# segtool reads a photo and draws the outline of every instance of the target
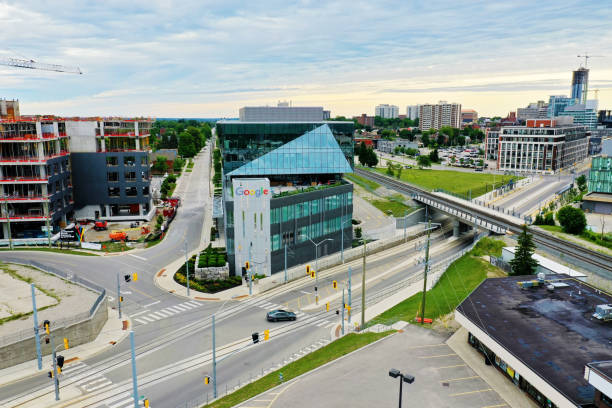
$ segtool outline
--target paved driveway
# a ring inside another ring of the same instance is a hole
[[[408,407],[499,408],[508,406],[504,400],[458,356],[444,343],[446,338],[426,329],[408,325],[403,333],[399,333],[311,373],[289,382],[285,386],[277,388],[244,403],[238,406],[243,408],[316,407],[389,407],[397,405],[399,390],[398,379],[393,379],[387,375],[390,368],[395,368],[415,376],[415,382],[410,385],[404,383],[403,392],[403,406]]]

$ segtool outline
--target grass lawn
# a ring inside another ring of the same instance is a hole
[[[518,177],[507,175],[496,175],[481,173],[462,172],[449,170],[407,169],[403,169],[401,175],[401,180],[430,190],[438,188],[457,194],[464,196],[468,196],[471,189],[471,197],[477,197],[491,191],[494,183],[498,187],[509,182],[511,178],[518,180]],[[374,170],[386,176],[387,168],[377,168]]]
[[[590,231],[584,231],[581,235],[576,235],[564,233],[562,227],[557,225],[538,225],[538,227],[550,232],[557,237],[567,240],[568,237],[572,237],[577,241],[586,241],[597,246],[601,247],[600,253],[601,252],[610,254],[612,249],[612,234],[608,233],[604,234],[603,239],[602,240],[601,234]]]
[[[379,188],[380,184],[355,174],[350,174],[346,173],[348,174],[344,174],[344,177],[350,181],[364,188],[369,191],[373,191]]]
[[[409,206],[403,203],[404,198],[399,193],[389,197],[384,197],[380,199],[372,199],[367,201],[369,202],[384,213],[387,214],[391,214],[395,217],[402,217],[416,210],[416,208]]]
[[[0,251],[34,251],[53,252],[65,254],[85,256],[98,256],[97,254],[68,249],[64,249],[43,247],[19,247],[12,250],[5,248],[0,249]]]
[[[227,408],[232,407],[280,384],[279,376],[279,372],[282,372],[285,382],[325,364],[386,336],[394,332],[392,331],[377,333],[363,333],[359,334],[353,333],[347,335],[277,370],[241,388],[235,392],[224,397],[206,406],[214,408]]]
[[[500,255],[504,242],[483,238],[472,251],[452,263],[433,289],[427,291],[425,317],[435,319],[452,312],[485,278],[506,276],[501,270],[491,265],[479,256],[487,254]],[[379,323],[389,325],[399,320],[415,323],[415,319],[420,313],[422,297],[422,291],[407,299],[368,322],[369,326]]]

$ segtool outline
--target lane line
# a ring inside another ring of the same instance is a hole
[[[131,315],[130,317],[132,317],[132,318],[148,312],[150,311],[148,310],[144,310],[142,311]]]
[[[459,393],[451,394],[449,395],[454,397],[456,396],[460,396],[472,394],[477,393],[488,392],[493,390],[490,388],[486,388],[488,389],[484,389],[471,391]]]
[[[421,359],[434,358],[447,357],[452,356],[456,356],[456,353],[451,353],[449,354],[438,355],[428,356],[418,356],[417,358]]]
[[[157,304],[161,302],[161,300],[157,300],[159,301],[153,302],[152,303],[142,306],[146,308],[147,307],[149,307],[153,305]]]
[[[138,256],[133,254],[128,254],[129,256],[139,259],[143,261],[147,261],[147,259],[143,257]]]
[[[137,318],[134,319],[134,320],[141,324],[147,324],[147,321],[142,320]]]
[[[432,367],[435,369],[445,369],[449,368],[462,367],[466,366],[466,364],[460,364],[456,365],[447,366],[437,367]]]
[[[466,377],[451,379],[442,380],[439,382],[450,382],[467,380],[472,379],[481,378],[477,375],[475,376]]]

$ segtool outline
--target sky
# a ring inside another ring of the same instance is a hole
[[[590,53],[590,89],[599,89],[599,107],[612,110],[612,8],[601,2],[585,0],[445,1],[299,0],[219,1],[197,0],[126,0],[0,1],[0,57],[15,57],[81,68],[83,75],[12,68],[0,65],[0,98],[20,99],[21,114],[49,114],[79,116],[237,117],[240,106],[274,105],[280,100],[290,100],[294,106],[323,106],[335,116],[373,115],[376,104],[396,104],[404,114],[407,105],[450,101],[478,111],[481,116],[501,116],[537,100],[548,100],[549,95],[569,94],[572,71],[585,62],[576,55]]]

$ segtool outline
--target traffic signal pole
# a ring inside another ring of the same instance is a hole
[[[366,246],[367,242],[365,238],[363,238],[364,246],[363,253],[363,257],[362,280],[362,297],[361,301],[362,305],[361,312],[361,331],[365,326],[365,312],[366,304],[365,306],[366,286]]]
[[[186,277],[186,281],[187,295],[189,298],[190,294],[189,277],[188,252],[187,245],[187,241],[185,241],[185,257]]]
[[[54,340],[54,334],[50,333],[52,347],[53,353],[52,351],[53,369],[54,386],[55,392],[55,400],[58,401],[60,400],[59,395],[59,382],[57,369],[57,365],[56,352]]]
[[[426,301],[427,285],[427,275],[429,267],[429,255],[430,243],[431,223],[431,219],[428,218],[427,229],[427,234],[426,249],[425,258],[424,279],[423,294],[422,298],[421,311],[421,324],[424,324],[425,305]]]
[[[34,329],[36,346],[37,357],[37,361],[38,369],[41,370],[42,368],[42,356],[40,342],[37,311],[35,293],[35,287],[34,283],[31,283],[31,291],[33,310]]]
[[[349,265],[348,272],[348,303],[349,307],[352,307],[352,303],[351,294],[352,291],[351,286],[351,279],[352,269]],[[348,321],[350,325],[351,322],[351,313],[349,312],[348,317]]]
[[[213,313],[212,318],[212,347],[213,369],[213,398],[217,399],[217,391],[216,368],[216,349],[215,326],[215,316]]]
[[[134,408],[139,408],[139,400],[137,380],[136,361],[135,355],[134,334],[133,330],[131,330],[130,333],[131,360],[132,369],[133,389],[133,396]]]
[[[121,303],[120,284],[120,279],[119,272],[117,272],[117,297],[118,311],[119,319],[123,318],[122,317],[121,308]]]

